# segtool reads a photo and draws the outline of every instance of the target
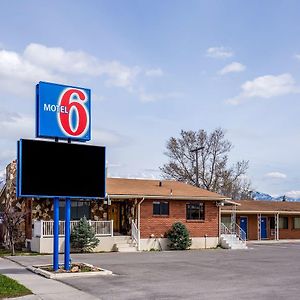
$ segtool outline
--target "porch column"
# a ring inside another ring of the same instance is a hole
[[[276,230],[276,237],[278,241],[279,239],[279,213],[277,213],[276,216],[276,225],[277,223]]]
[[[234,205],[232,210],[231,211],[231,227],[230,229],[232,233],[233,231],[234,230],[236,226],[235,227],[236,221],[236,205]]]
[[[221,235],[221,208],[222,207],[218,206],[218,235],[219,239]]]
[[[138,229],[137,231],[138,235],[137,240],[138,238],[138,249],[136,250],[140,251],[141,245],[140,247],[141,226],[141,204],[144,202],[145,198],[144,196],[141,201],[138,204],[138,220],[137,229]]]
[[[261,214],[257,214],[257,240],[261,240]]]

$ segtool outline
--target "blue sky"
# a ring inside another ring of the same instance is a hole
[[[210,131],[219,126],[227,130],[227,137],[235,145],[230,158],[232,162],[242,159],[250,160],[249,176],[255,189],[275,195],[300,196],[299,176],[300,131],[299,106],[300,80],[300,32],[299,19],[300,3],[296,1],[123,1],[9,1],[0,3],[0,168],[2,173],[5,166],[16,154],[16,140],[20,138],[34,138],[34,85],[41,80],[81,86],[91,88],[93,96],[92,133],[92,144],[107,145],[108,171],[111,176],[142,177],[156,178],[160,176],[159,168],[166,160],[164,153],[167,139],[172,136],[178,136],[181,129],[190,130],[206,129]]]

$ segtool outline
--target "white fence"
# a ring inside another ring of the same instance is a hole
[[[45,221],[41,220],[39,221],[35,220],[34,223],[33,236],[42,238],[45,237],[53,237],[53,227],[54,221]],[[113,236],[113,220],[107,221],[92,221],[90,220],[88,221],[92,228],[94,229],[96,236]],[[65,232],[65,221],[59,221],[59,234],[60,236],[64,236]],[[70,224],[71,230],[72,232],[73,227],[80,221],[71,221]]]

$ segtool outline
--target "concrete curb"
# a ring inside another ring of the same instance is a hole
[[[4,258],[0,258],[0,273],[18,281],[32,291],[33,295],[26,296],[16,299],[33,300],[39,300],[37,299],[50,300],[58,299],[71,300],[77,299],[86,300],[95,300],[100,298],[96,297],[89,293],[83,291],[75,287],[65,283],[56,280],[52,280],[39,275],[28,270],[25,266],[10,259]]]
[[[288,244],[293,243],[291,244],[296,244],[300,243],[300,239],[282,239],[280,240],[253,240],[247,241],[247,244],[255,245],[259,245],[278,244]]]
[[[46,264],[44,265],[29,266],[25,268],[36,274],[38,274],[45,277],[49,279],[57,279],[75,277],[85,277],[98,276],[102,276],[113,275],[112,271],[100,268],[96,268],[98,269],[98,271],[90,272],[78,272],[70,273],[72,272],[66,273],[53,273],[46,270],[42,269],[42,267],[47,267],[52,265]],[[94,267],[91,265],[86,263],[82,263],[85,265],[90,267]]]

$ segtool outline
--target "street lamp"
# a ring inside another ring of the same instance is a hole
[[[191,150],[191,152],[195,152],[196,154],[196,186],[199,187],[199,177],[198,170],[199,172],[198,167],[198,152],[199,150],[203,150],[204,149],[203,145],[202,147],[198,147]]]

